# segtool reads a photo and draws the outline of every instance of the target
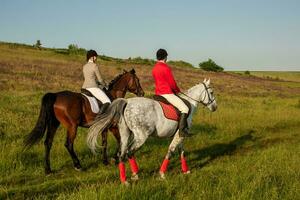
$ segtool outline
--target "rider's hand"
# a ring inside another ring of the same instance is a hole
[[[106,81],[103,81],[104,85],[103,86],[107,89],[108,89],[108,85]]]

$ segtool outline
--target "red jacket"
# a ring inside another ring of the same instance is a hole
[[[171,94],[176,94],[180,92],[180,90],[177,85],[175,80],[174,79],[171,69],[168,65],[162,62],[157,62],[154,67],[152,71],[152,74],[155,81],[155,93],[156,95]]]

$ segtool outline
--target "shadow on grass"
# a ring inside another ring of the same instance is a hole
[[[215,135],[217,130],[217,127],[214,125],[206,123],[198,123],[200,124],[196,124],[192,126],[191,131],[192,134],[202,134]]]
[[[197,150],[191,152],[189,153],[194,156],[191,157],[194,157],[195,154],[197,156],[191,160],[191,163],[195,163],[193,167],[197,167],[201,168],[208,164],[217,158],[226,155],[230,155],[234,153],[248,141],[256,142],[255,141],[259,138],[257,138],[252,135],[254,131],[251,130],[246,134],[237,138],[232,141],[228,143],[221,143],[210,146],[203,149]],[[208,159],[204,162],[199,164],[203,159]],[[192,161],[194,161],[196,162],[192,162]]]

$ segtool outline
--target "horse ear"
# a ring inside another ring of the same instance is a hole
[[[127,73],[128,72],[124,69],[123,68],[123,73]]]
[[[210,83],[210,77],[207,81],[207,85],[211,84]]]
[[[204,83],[206,83],[207,82],[206,77],[203,82]]]
[[[130,73],[135,74],[135,69],[133,67],[130,72]]]

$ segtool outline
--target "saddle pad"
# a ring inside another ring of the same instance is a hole
[[[173,105],[162,103],[164,102],[159,102],[160,106],[161,105],[164,115],[167,119],[178,121],[179,121],[179,116],[176,110]]]
[[[99,111],[99,106],[95,97],[90,97],[82,93],[81,94],[86,97],[89,101],[91,109],[93,113],[98,113]]]

